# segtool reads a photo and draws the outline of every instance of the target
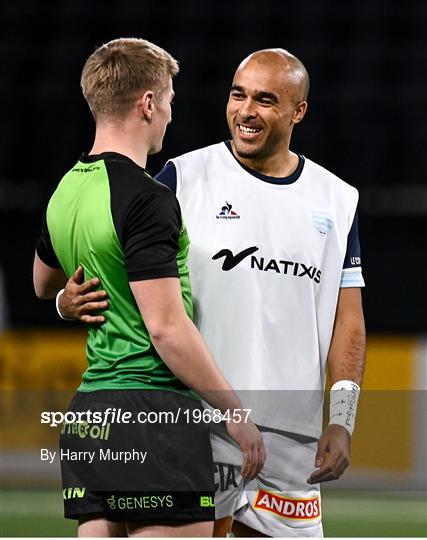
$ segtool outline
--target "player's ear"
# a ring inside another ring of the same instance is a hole
[[[292,120],[293,123],[296,124],[302,121],[306,113],[308,106],[307,102],[305,101],[301,101],[303,102],[298,103],[293,113]]]
[[[154,93],[150,90],[148,90],[137,100],[136,105],[140,114],[142,118],[148,121],[151,121],[152,117],[155,107],[155,102]]]

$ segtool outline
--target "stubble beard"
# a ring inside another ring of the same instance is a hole
[[[237,155],[242,158],[245,159],[259,160],[267,156],[269,152],[269,146],[266,140],[264,144],[257,148],[256,147],[252,149],[248,148],[249,149],[243,149],[239,147],[239,143],[236,144],[235,140],[233,138],[234,148]]]

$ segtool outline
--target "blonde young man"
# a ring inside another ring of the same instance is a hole
[[[293,129],[306,116],[309,81],[307,71],[299,59],[283,49],[268,49],[253,53],[240,64],[234,76],[227,106],[227,118],[232,139],[172,159],[156,177],[177,193],[192,240],[189,260],[194,297],[197,301],[200,330],[234,388],[242,390],[241,399],[253,412],[253,418],[262,431],[267,450],[267,462],[255,480],[242,479],[240,454],[222,426],[213,426],[211,437],[216,465],[216,502],[217,534],[225,533],[230,520],[226,516],[234,516],[234,531],[237,536],[322,537],[320,483],[339,478],[349,464],[349,448],[364,365],[365,334],[360,289],[364,284],[362,277],[356,211],[358,195],[355,189],[312,161],[289,149]],[[60,301],[61,311],[71,317],[102,321],[102,316],[91,316],[81,294],[87,286],[70,281]],[[322,431],[322,409],[326,369],[332,383],[329,427]],[[79,305],[78,310],[70,305],[73,298]]]
[[[189,240],[176,197],[170,190],[150,177],[145,170],[147,155],[160,151],[166,129],[171,120],[172,78],[178,71],[178,64],[166,51],[143,39],[118,39],[101,46],[86,60],[81,79],[82,89],[97,124],[94,145],[62,179],[49,203],[34,261],[34,288],[40,298],[53,298],[79,264],[93,286],[100,279],[111,301],[106,324],[89,329],[87,344],[88,368],[69,409],[83,422],[64,424],[61,436],[61,463],[66,517],[79,520],[78,536],[210,536],[212,532],[213,463],[207,424],[197,421],[203,411],[195,391],[223,413],[231,413],[228,431],[243,452],[244,474],[249,478],[258,473],[265,459],[261,436],[251,421],[244,422],[232,413],[243,406],[219,370],[191,319],[192,304],[187,262]],[[147,421],[148,414],[169,415],[166,423]],[[97,295],[89,292],[84,299],[91,301]]]

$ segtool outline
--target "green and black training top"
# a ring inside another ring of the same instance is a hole
[[[101,285],[108,293],[110,306],[106,314],[106,324],[88,329],[87,350],[88,367],[78,391],[91,391],[103,389],[145,389],[182,390],[186,389],[162,360],[153,345],[130,288],[129,281],[134,281],[179,276],[186,311],[191,318],[193,309],[187,263],[189,240],[177,199],[169,189],[149,176],[145,170],[123,155],[109,152],[97,155],[83,155],[74,167],[64,176],[50,200],[37,247],[38,257],[50,267],[62,267],[69,277],[80,263],[84,267],[85,280],[95,276],[100,277]]]

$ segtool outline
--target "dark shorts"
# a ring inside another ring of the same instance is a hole
[[[214,482],[212,452],[207,423],[194,421],[200,414],[193,415],[193,411],[203,410],[201,403],[176,392],[155,390],[102,390],[88,393],[76,392],[68,411],[98,413],[103,419],[93,418],[89,421],[64,423],[62,427],[60,441],[60,453],[65,517],[75,519],[88,514],[101,513],[110,521],[209,521],[214,519]]]

